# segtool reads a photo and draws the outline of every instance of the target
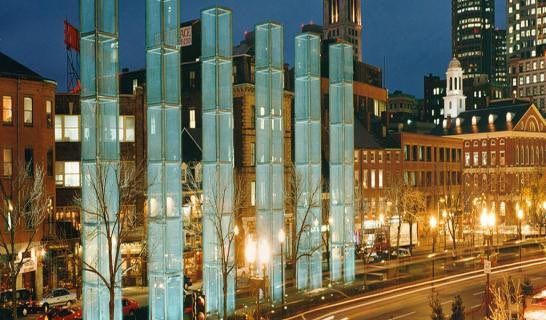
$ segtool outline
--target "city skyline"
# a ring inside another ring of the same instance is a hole
[[[385,69],[385,83],[390,92],[401,90],[420,98],[423,94],[423,76],[432,73],[443,77],[447,65],[451,59],[451,5],[449,1],[424,0],[418,3],[407,3],[394,0],[364,0],[362,4],[363,40],[363,61]],[[59,93],[66,90],[66,61],[63,40],[63,27],[62,22],[65,18],[75,25],[79,25],[78,2],[33,3],[29,2],[22,4],[14,0],[7,0],[0,16],[0,50],[18,60],[43,76],[57,81]],[[297,2],[282,0],[271,3],[266,2],[259,5],[250,1],[218,0],[207,0],[197,2],[182,0],[181,21],[197,19],[201,10],[216,4],[228,7],[233,10],[234,44],[242,40],[245,32],[253,29],[255,24],[268,20],[278,21],[285,26],[285,50],[286,62],[293,66],[294,56],[294,42],[289,40],[299,33],[302,24],[311,23],[322,24],[322,6],[319,0],[301,0]],[[120,0],[120,68],[141,69],[145,66],[144,45],[144,3],[135,7],[133,2]],[[505,1],[496,0],[496,26],[501,28],[505,27]],[[38,29],[27,21],[33,21],[44,27]],[[42,48],[37,50],[31,48]]]

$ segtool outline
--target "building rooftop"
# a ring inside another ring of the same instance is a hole
[[[523,116],[533,105],[532,102],[520,100],[502,100],[492,103],[487,107],[462,112],[457,118],[445,119],[445,123],[440,123],[431,132],[436,135],[447,135],[468,134],[490,132],[508,131],[512,130]]]
[[[0,77],[19,78],[31,80],[48,80],[43,77],[29,68],[20,63],[2,52],[0,52]]]

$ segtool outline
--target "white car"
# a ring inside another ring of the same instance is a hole
[[[50,307],[59,305],[63,305],[70,306],[77,301],[76,293],[72,293],[66,289],[62,288],[58,288],[53,290],[50,294],[44,297],[40,303],[40,305],[46,313]]]

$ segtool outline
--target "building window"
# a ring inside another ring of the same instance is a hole
[[[363,154],[363,163],[367,163],[367,156],[368,152],[366,151],[364,151]]]
[[[255,181],[252,181],[250,186],[251,190],[251,206],[255,206],[256,204],[256,186]]]
[[[196,72],[194,71],[190,71],[189,74],[189,82],[190,88],[195,88],[196,86]]]
[[[379,170],[378,173],[378,188],[383,188],[383,170]]]
[[[53,176],[53,151],[54,150],[50,149],[47,151],[46,158],[46,172],[47,176]]]
[[[251,143],[250,146],[250,156],[251,166],[255,166],[256,159],[255,152],[255,143]]]
[[[13,172],[13,160],[12,149],[6,148],[7,149],[3,149],[3,176],[12,176]]]
[[[363,170],[363,188],[366,189],[368,188],[368,170]]]
[[[479,154],[478,152],[474,152],[473,155],[473,166],[478,166],[479,164]]]
[[[471,160],[470,153],[471,152],[465,152],[465,165],[466,167],[470,167]]]
[[[378,162],[381,163],[383,162],[383,154],[382,152],[378,152]]]
[[[56,185],[62,187],[80,187],[80,162],[55,162],[55,175]]]
[[[495,166],[496,164],[496,153],[497,152],[493,151],[491,153],[491,166]]]
[[[192,110],[189,111],[189,126],[191,129],[196,128],[196,111],[192,109]]]
[[[120,116],[119,119],[119,136],[120,142],[135,142],[135,116]]]
[[[370,162],[373,163],[375,162],[375,152],[371,151],[373,152],[370,152]]]
[[[389,163],[390,163],[391,159],[391,155],[390,151],[387,151],[385,155],[386,155],[386,162]]]
[[[47,100],[46,103],[46,122],[47,128],[52,128],[53,124],[52,106],[52,102],[49,100]]]
[[[80,141],[80,115],[55,115],[55,142],[75,142]]]
[[[370,183],[371,188],[374,189],[375,187],[375,170],[371,170]]]
[[[11,125],[13,122],[13,117],[12,100],[11,96],[3,96],[2,99],[2,120],[3,124],[7,125]]]
[[[487,166],[487,153],[486,151],[482,151],[482,166]]]
[[[24,152],[25,166],[26,170],[27,170],[29,175],[32,176],[34,175],[34,160],[33,149],[31,148],[25,148]]]
[[[32,125],[33,123],[33,102],[32,98],[28,97],[24,97],[24,124],[27,125]]]
[[[500,166],[504,166],[505,164],[505,151],[500,151],[499,154],[499,162]]]

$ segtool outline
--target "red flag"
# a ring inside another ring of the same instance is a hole
[[[78,52],[80,51],[79,31],[73,26],[65,20],[64,23],[64,42],[68,49],[73,49]]]

